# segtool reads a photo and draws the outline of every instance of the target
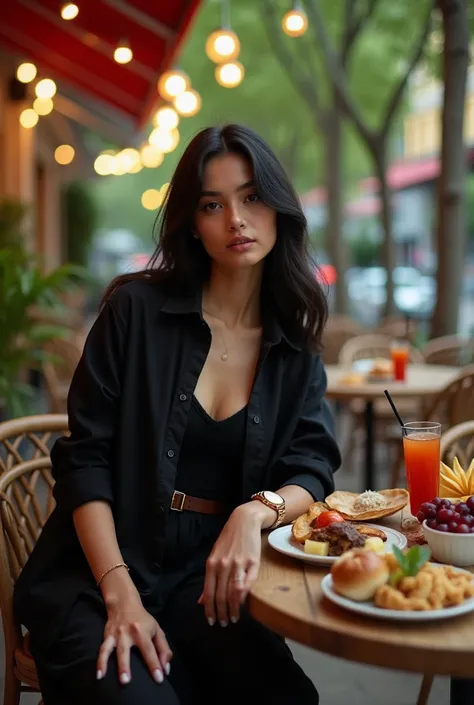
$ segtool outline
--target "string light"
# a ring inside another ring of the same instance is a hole
[[[115,155],[107,152],[102,152],[96,159],[94,163],[94,169],[97,174],[104,176],[114,173],[116,162],[117,161]]]
[[[180,94],[188,90],[191,85],[189,78],[183,71],[177,70],[171,70],[163,73],[158,80],[157,88],[159,93],[163,99],[171,101]]]
[[[145,168],[155,168],[159,167],[162,163],[164,159],[164,154],[155,145],[151,144],[144,144],[140,150],[140,156],[141,162]]]
[[[26,84],[34,80],[37,74],[37,69],[34,64],[29,62],[25,62],[20,65],[17,69],[16,76],[19,81]]]
[[[239,56],[240,50],[240,42],[236,33],[230,29],[222,28],[211,33],[206,41],[205,50],[207,55],[213,62],[218,63],[225,61],[231,61]]]
[[[175,129],[169,131],[161,128],[155,128],[151,133],[149,137],[149,143],[156,147],[162,152],[166,154],[172,152],[178,146],[180,138],[179,131]]]
[[[41,99],[46,99],[51,98],[55,95],[57,91],[57,87],[55,83],[52,79],[46,78],[41,80],[36,84],[35,89],[36,96]]]
[[[49,98],[36,98],[33,103],[33,108],[37,114],[41,116],[45,116],[51,113],[54,107],[53,99]]]
[[[119,40],[119,42],[114,52],[114,58],[117,63],[121,64],[125,64],[130,62],[134,56],[129,43],[126,39]]]
[[[141,202],[143,207],[148,210],[155,210],[161,206],[163,199],[161,192],[155,189],[148,189],[142,194],[141,198]]]
[[[159,108],[153,119],[155,126],[165,129],[170,130],[178,127],[179,121],[179,115],[173,107],[169,106],[164,106]]]
[[[57,147],[54,154],[55,160],[61,165],[66,165],[70,164],[73,160],[75,156],[75,152],[74,148],[70,145],[65,144]]]
[[[215,73],[215,77],[218,83],[224,87],[229,88],[233,88],[239,85],[243,80],[245,72],[243,65],[239,62],[232,62],[230,63],[222,64],[216,67]]]
[[[30,108],[23,110],[19,117],[20,124],[25,128],[29,129],[34,127],[38,123],[39,117],[35,110]]]
[[[284,32],[291,37],[300,37],[305,33],[308,27],[308,20],[307,16],[299,2],[294,2],[292,9],[285,14],[282,21],[282,27]]]
[[[65,3],[61,9],[61,17],[65,20],[72,20],[76,18],[79,13],[79,7],[74,3]]]
[[[194,90],[188,90],[176,96],[173,102],[174,106],[179,114],[185,117],[191,117],[197,114],[201,108],[202,102],[200,95]]]

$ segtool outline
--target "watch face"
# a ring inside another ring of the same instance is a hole
[[[280,505],[284,503],[284,501],[282,497],[274,492],[265,490],[263,493],[265,499],[273,504],[278,505]]]

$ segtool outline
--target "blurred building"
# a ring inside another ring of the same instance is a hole
[[[69,180],[93,174],[93,162],[104,143],[124,148],[139,146],[141,133],[158,102],[157,78],[171,66],[201,0],[172,0],[149,2],[145,0],[79,0],[75,3],[62,3],[55,0],[7,0],[0,9],[0,199],[14,199],[28,206],[31,249],[43,253],[49,266],[55,266],[62,258],[61,184]],[[133,59],[121,64],[113,57],[119,44],[132,49]],[[64,5],[75,5],[78,14],[71,20],[63,19]],[[53,89],[52,110],[48,114],[48,96]],[[18,67],[25,63],[32,65],[17,76]],[[45,78],[55,82],[38,86]],[[37,92],[44,97],[36,104]]]

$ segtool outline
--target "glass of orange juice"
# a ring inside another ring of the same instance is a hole
[[[410,507],[412,515],[416,516],[424,502],[428,502],[437,496],[439,491],[440,459],[440,446],[441,424],[434,422],[411,422],[402,426],[404,454],[408,489],[410,497]]]
[[[409,345],[407,341],[400,340],[398,341],[394,341],[391,346],[391,356],[393,364],[395,381],[405,381],[406,377],[406,370],[409,359]]]

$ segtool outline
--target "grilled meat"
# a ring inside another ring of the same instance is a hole
[[[346,551],[355,548],[363,548],[366,538],[360,534],[355,527],[348,522],[339,522],[331,524],[324,528],[313,530],[311,538],[313,541],[326,542],[329,544],[329,556],[340,556]]]

